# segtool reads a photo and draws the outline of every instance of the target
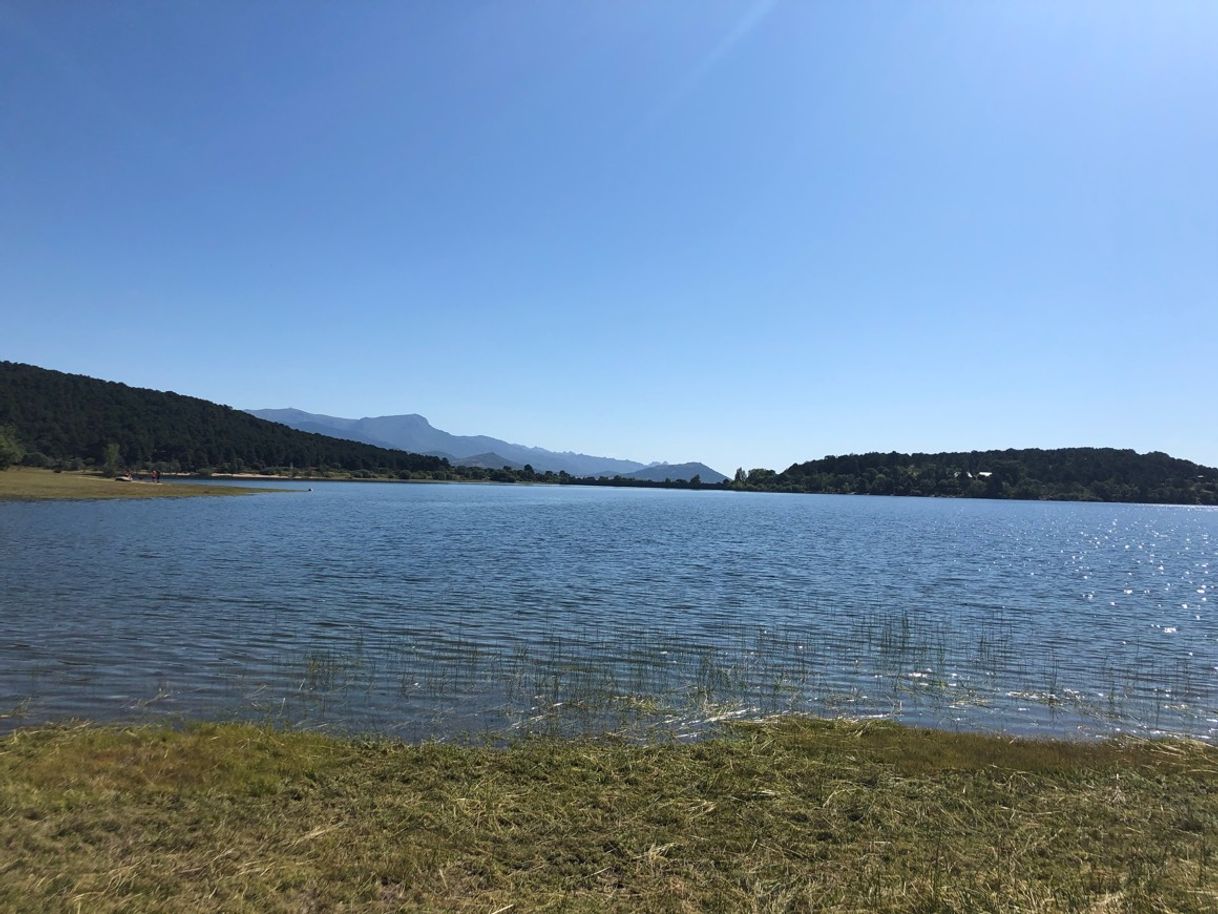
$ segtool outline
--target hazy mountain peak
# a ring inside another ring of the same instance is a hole
[[[498,465],[531,466],[538,471],[567,472],[575,476],[625,475],[644,468],[644,463],[632,460],[591,455],[573,451],[554,451],[539,447],[522,445],[483,435],[455,435],[436,428],[421,414],[406,414],[353,419],[309,413],[295,408],[246,410],[252,415],[302,430],[337,436],[380,446],[445,457],[455,464],[483,465],[491,460],[502,460]]]
[[[704,464],[699,462],[688,462],[679,464],[654,463],[633,472],[620,474],[625,478],[662,482],[672,480],[690,480],[696,475],[702,483],[716,483],[724,481],[727,477]]]

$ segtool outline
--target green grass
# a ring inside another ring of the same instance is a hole
[[[23,467],[13,467],[0,472],[0,501],[168,498],[210,495],[242,495],[262,491],[281,491],[277,490],[215,485],[182,485],[166,483],[156,484],[149,482],[126,482],[78,472],[61,472]]]
[[[708,741],[643,745],[607,740],[524,740],[504,748],[355,741],[239,725],[204,725],[183,730],[94,728],[20,730],[0,740],[0,911],[162,912],[495,911],[1038,912],[1212,911],[1218,908],[1218,751],[1193,743],[1033,743],[869,724],[790,719],[731,728]]]

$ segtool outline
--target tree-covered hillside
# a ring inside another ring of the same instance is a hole
[[[879,453],[833,456],[794,465],[779,474],[770,469],[738,470],[733,480],[724,482],[577,477],[564,472],[537,472],[531,467],[453,467],[447,460],[296,430],[208,401],[9,362],[0,362],[0,466],[19,461],[36,466],[83,466],[175,470],[260,471],[280,474],[337,471],[363,477],[370,476],[670,488],[705,488],[787,492],[1104,501],[1218,505],[1218,470],[1156,452],[1145,454],[1109,448],[1032,449],[925,454]]]
[[[930,454],[874,453],[825,457],[792,466],[780,474],[763,469],[737,475],[735,487],[776,491],[1035,499],[1114,501],[1218,505],[1218,470],[1156,452],[1145,454],[1110,448],[1067,448],[1063,449],[1017,449]]]
[[[80,462],[86,465],[159,466],[166,469],[195,470],[205,468],[235,471],[268,467],[333,468],[353,471],[378,470],[395,473],[441,471],[449,468],[446,460],[294,430],[202,399],[146,389],[10,362],[0,362],[0,427],[9,426],[24,451],[27,464]]]

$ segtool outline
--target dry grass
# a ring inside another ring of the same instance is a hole
[[[641,746],[606,740],[526,740],[505,749],[351,741],[237,725],[201,726],[186,730],[93,728],[25,730],[0,740],[0,910],[164,912],[478,911],[1021,912],[1212,911],[1218,909],[1218,869],[1211,857],[1218,830],[1218,751],[1192,743],[1081,744],[1026,742],[871,725],[790,720],[734,728],[709,741]]]
[[[24,467],[13,467],[0,472],[0,501],[168,498],[210,495],[242,495],[260,491],[278,491],[229,486],[162,484],[147,482],[126,482],[78,472],[62,472]]]

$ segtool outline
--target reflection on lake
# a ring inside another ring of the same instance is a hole
[[[785,495],[564,487],[312,483],[313,491],[229,499],[0,505],[0,727],[72,717],[130,720],[180,716],[267,719],[288,725],[379,732],[410,738],[613,729],[689,733],[710,720],[794,711],[855,717],[879,715],[941,727],[1049,733],[1168,732],[1210,737],[1218,732],[1218,510],[1146,506]]]

